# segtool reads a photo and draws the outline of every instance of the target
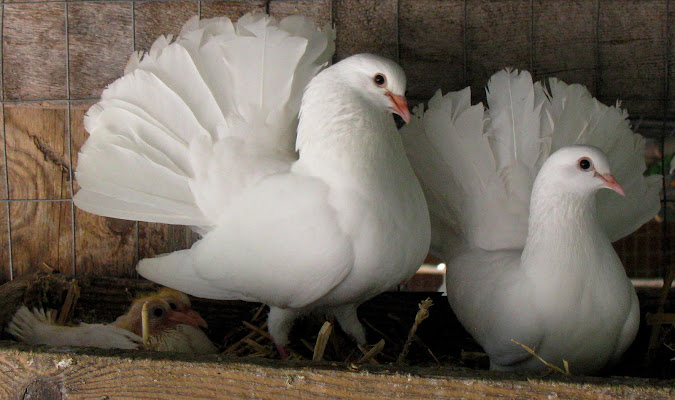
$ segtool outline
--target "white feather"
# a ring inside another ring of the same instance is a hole
[[[143,57],[132,55],[127,74],[109,86],[102,94],[102,101],[91,108],[85,119],[85,127],[91,136],[81,150],[75,177],[82,188],[74,198],[76,205],[85,210],[112,217],[194,225],[202,232],[208,231],[218,217],[231,193],[263,176],[288,168],[292,159],[295,128],[302,90],[311,77],[329,61],[333,46],[333,31],[317,32],[306,18],[290,17],[279,23],[268,15],[245,15],[235,24],[224,18],[201,21],[193,19],[187,22],[175,42],[169,37],[160,37]],[[236,153],[240,163],[229,163],[225,172],[220,158]],[[248,147],[267,148],[264,161],[259,151],[241,155],[238,150]],[[218,180],[224,172],[227,180]]]
[[[142,342],[142,338],[127,330],[108,324],[81,324],[77,326],[62,326],[56,325],[49,321],[42,309],[33,309],[32,313],[26,306],[21,306],[16,312],[7,327],[7,331],[20,341],[33,345],[40,344],[55,346],[73,346],[106,348],[137,349]]]

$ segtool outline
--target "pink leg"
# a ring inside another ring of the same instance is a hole
[[[283,346],[280,345],[276,345],[278,351],[282,360],[287,360],[290,356],[290,354],[287,348]]]

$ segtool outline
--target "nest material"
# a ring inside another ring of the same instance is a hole
[[[439,318],[433,319],[428,329],[424,329],[423,318],[416,318],[418,305],[427,295],[408,293],[390,293],[360,308],[360,317],[366,328],[371,345],[361,348],[332,321],[319,316],[310,315],[297,321],[291,334],[290,359],[356,363],[396,363],[399,359],[413,365],[438,365],[448,362],[457,363],[462,353],[448,351],[448,341],[433,341],[437,334],[453,330],[442,317],[448,310],[447,302],[437,296]],[[20,305],[56,310],[56,320],[59,324],[96,323],[109,323],[125,312],[134,298],[141,294],[156,290],[158,286],[146,281],[96,277],[88,278],[77,278],[53,272],[44,272],[8,282],[0,287],[0,296],[6,306],[0,312],[0,323],[5,327]],[[209,323],[208,335],[225,356],[279,358],[278,353],[268,333],[266,324],[268,308],[260,304],[235,301],[213,301],[193,298],[193,306]],[[3,333],[3,339],[14,339],[9,335]],[[480,349],[474,346],[473,350],[479,353]]]
[[[487,370],[489,362],[482,350],[453,316],[446,299],[438,293],[399,292],[382,294],[359,307],[359,317],[366,329],[370,346],[361,348],[332,321],[319,316],[310,315],[297,321],[291,333],[290,359],[323,361],[345,363],[358,370],[359,363],[404,364],[413,366],[450,367],[462,366]],[[62,324],[85,322],[92,323],[108,323],[127,311],[132,300],[139,295],[157,290],[158,286],[148,281],[100,277],[76,278],[57,273],[42,273],[20,278],[0,286],[0,300],[5,305],[0,311],[0,322],[4,328],[20,305],[58,310],[55,319]],[[192,308],[199,312],[209,324],[207,334],[224,356],[239,357],[278,358],[278,353],[267,331],[267,307],[260,304],[237,301],[217,301],[192,298]],[[672,344],[675,330],[668,328],[662,331],[664,345],[659,348],[654,362],[646,363],[646,352],[650,331],[647,326],[643,325],[633,346],[626,354],[621,365],[609,372],[616,375],[670,378],[675,377],[675,352]],[[654,294],[638,292],[642,307],[652,307]],[[14,339],[4,332],[3,339]],[[434,307],[425,300],[429,295]]]

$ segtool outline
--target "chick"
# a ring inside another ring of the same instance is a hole
[[[142,333],[142,310],[145,303],[148,311],[148,329],[149,339],[145,347],[153,350],[198,353],[216,353],[217,349],[197,326],[206,327],[206,323],[201,316],[190,308],[190,302],[186,295],[176,291],[164,289],[139,298],[134,301],[126,314],[119,317],[111,324],[89,324],[83,323],[77,326],[62,326],[54,324],[53,311],[44,312],[40,309],[33,309],[32,313],[26,306],[20,307],[7,327],[7,331],[20,341],[30,344],[46,344],[54,346],[74,346],[108,348],[135,349],[143,346]]]
[[[186,294],[169,288],[163,288],[157,292],[141,297],[134,301],[128,313],[120,317],[113,323],[117,326],[126,329],[138,335],[142,335],[142,309],[144,304],[148,302],[149,322],[149,337],[146,347],[157,351],[168,351],[198,354],[205,354],[218,353],[217,349],[199,327],[207,328],[206,322],[197,312],[191,309],[191,302]]]

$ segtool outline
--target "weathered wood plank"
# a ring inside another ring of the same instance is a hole
[[[6,167],[5,146],[0,146],[0,199],[8,199],[9,197],[7,183],[6,179],[1,178],[6,176]],[[6,144],[5,137],[5,126],[4,122],[0,128],[0,143]],[[4,121],[4,107],[0,107],[0,121]]]
[[[65,4],[60,4],[8,4],[4,6],[3,35],[3,49],[4,99],[11,100],[50,99],[67,99],[66,82],[66,53]]]
[[[620,258],[628,276],[635,278],[660,278],[659,267],[663,261],[662,246],[662,224],[652,220],[630,235],[620,240],[612,243]],[[669,222],[673,227],[669,229],[675,229],[675,222]]]
[[[73,193],[77,193],[79,189],[74,171],[76,171],[79,151],[85,142],[89,135],[84,126],[84,117],[87,111],[96,102],[92,101],[71,101],[70,104],[71,146],[71,162],[73,173]]]
[[[0,284],[10,280],[11,276],[9,257],[9,230],[8,212],[9,202],[0,202]]]
[[[70,163],[68,158],[67,111],[67,104],[63,102],[45,103],[5,104],[5,120],[9,189],[9,195],[11,199],[66,199],[71,197],[69,175]]]
[[[600,96],[618,99],[637,98],[665,98],[664,83],[665,74],[666,0],[643,1],[635,0],[627,1],[600,1],[599,32]]]
[[[137,262],[137,245],[136,222],[98,216],[90,214],[75,207],[75,269],[78,276],[102,275],[120,277],[136,277],[134,266]],[[84,128],[83,119],[88,109],[95,102],[87,101],[76,101],[71,104],[71,124],[72,158],[73,170],[76,170],[78,153],[89,135]],[[76,180],[73,184],[75,194],[79,189]]]
[[[78,276],[89,276],[102,275],[127,278],[136,277],[135,266],[137,262],[137,245],[136,222],[100,216],[88,213],[76,207],[75,212],[75,238],[76,272]]]
[[[371,53],[380,55],[396,61],[398,53],[397,44],[398,40],[397,27],[398,3],[394,0],[356,0],[352,1],[336,1],[332,4],[336,27],[336,59],[340,60],[354,54],[363,53]]]
[[[249,12],[255,11],[264,12],[265,10],[265,1],[259,0],[242,1],[232,0],[218,1],[201,1],[201,18],[208,18],[224,16],[227,17],[233,21],[237,21],[240,17]]]
[[[485,97],[484,88],[490,76],[499,70],[507,66],[520,69],[530,69],[530,26],[531,16],[529,0],[513,0],[495,1],[467,0],[467,27],[466,33],[468,84],[472,87],[472,97],[474,102],[484,101]]]
[[[71,399],[98,398],[155,398],[168,399],[244,398],[279,399],[283,398],[314,399],[350,398],[357,399],[390,398],[456,398],[477,399],[481,398],[576,399],[671,399],[675,392],[670,384],[639,379],[557,378],[540,379],[533,377],[472,371],[459,368],[440,371],[429,369],[409,369],[397,370],[390,367],[361,367],[354,371],[344,364],[325,364],[293,363],[278,361],[255,362],[209,356],[204,357],[170,356],[140,352],[115,352],[115,357],[105,356],[106,352],[90,350],[58,351],[9,344],[0,350],[0,392],[3,398],[20,398],[27,390],[55,394]]]
[[[408,84],[408,97],[428,99],[440,88],[444,93],[455,90],[459,90],[465,87],[463,30],[464,18],[464,1],[456,0],[441,2],[430,0],[402,0],[399,6],[400,63],[406,72]],[[433,14],[433,18],[428,17]]]
[[[269,5],[269,13],[279,19],[291,15],[299,14],[311,18],[319,28],[331,23],[331,0],[272,0]]]
[[[73,273],[72,244],[72,208],[70,202],[58,201],[23,201],[23,202],[10,202],[10,222],[12,234],[12,260],[15,277],[35,272],[37,266],[46,263],[65,273]]]
[[[188,227],[155,223],[139,222],[139,259],[153,257],[159,254],[166,253],[189,248],[199,239],[199,235],[195,233]]]
[[[183,24],[190,18],[198,14],[198,3],[193,1],[162,1],[160,2],[136,2],[134,7],[135,35],[135,44],[136,50],[148,51],[153,42],[161,35],[165,35],[172,34],[175,38]]]
[[[596,16],[597,0],[534,0],[533,5],[533,72],[537,80],[550,76],[554,76],[568,83],[579,83],[585,85],[594,95],[596,86],[596,39],[597,31]]]
[[[68,13],[70,91],[71,99],[98,97],[105,87],[123,74],[124,68],[133,49],[132,2],[74,2],[69,4]]]
[[[611,97],[602,95],[599,100],[605,104],[614,105],[619,100],[622,108],[627,110],[630,117],[639,120],[640,118],[655,119],[661,120],[663,117],[664,109],[663,100],[630,99],[626,99],[621,97]],[[648,95],[646,91],[644,95]]]

